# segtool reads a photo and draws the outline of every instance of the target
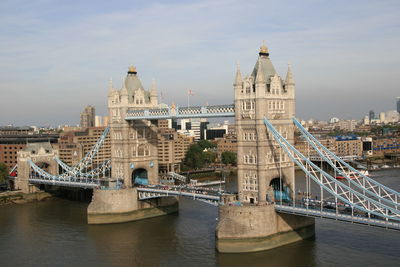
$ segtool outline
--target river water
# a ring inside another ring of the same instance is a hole
[[[400,232],[391,231],[350,224],[316,219],[316,239],[302,241],[272,250],[264,252],[240,254],[221,254],[216,252],[214,232],[216,224],[217,208],[203,203],[187,199],[181,199],[179,215],[170,215],[136,222],[110,225],[86,225],[86,209],[88,204],[64,199],[51,199],[43,202],[0,206],[0,266],[207,266],[377,266],[400,266]],[[372,177],[400,191],[400,170],[383,170],[372,173]],[[302,176],[296,182],[301,189]]]

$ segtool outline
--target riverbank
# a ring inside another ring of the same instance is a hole
[[[53,197],[53,195],[47,192],[41,191],[40,191],[33,193],[26,194],[21,191],[6,191],[8,192],[4,192],[0,193],[0,205],[13,204],[19,204],[32,202],[39,201]]]

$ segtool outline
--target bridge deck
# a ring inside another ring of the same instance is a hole
[[[353,216],[349,214],[336,213],[336,211],[331,209],[324,209],[322,210],[309,208],[292,206],[286,205],[275,204],[275,208],[278,212],[298,215],[314,217],[319,218],[329,219],[339,221],[354,223],[372,226],[389,229],[396,230],[400,230],[400,223],[392,221],[388,221],[380,219],[364,217],[360,216]]]
[[[137,188],[137,192],[148,193],[150,194],[139,194],[139,199],[145,199],[163,196],[182,196],[189,197],[195,199],[201,199],[213,201],[219,201],[221,197],[217,194],[219,193],[211,194],[205,192],[207,191],[202,191],[202,193],[199,192],[199,190],[193,189],[192,190],[184,189],[177,190],[170,189],[148,188],[140,188]]]

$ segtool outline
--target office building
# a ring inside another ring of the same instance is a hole
[[[80,127],[85,128],[94,127],[95,125],[95,109],[93,106],[87,105],[84,110],[80,115]]]

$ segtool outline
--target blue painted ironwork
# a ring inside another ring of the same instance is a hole
[[[138,194],[138,198],[141,200],[163,197],[174,196],[178,196],[187,197],[192,199],[201,201],[205,202],[209,204],[218,205],[222,197],[217,193],[211,194],[204,193],[207,191],[203,191],[202,193],[193,192],[193,190],[196,191],[196,188],[180,188],[176,190],[173,190],[169,188],[165,189],[160,188],[144,187],[137,188]]]
[[[93,160],[93,159],[103,144],[109,132],[110,128],[108,126],[103,132],[102,134],[96,143],[92,148],[82,159],[79,163],[64,173],[59,176],[63,177],[74,176],[79,176],[85,168],[88,168],[91,164]]]
[[[72,187],[91,188],[95,188],[101,186],[101,179],[97,178],[93,178],[74,176],[67,176],[53,175],[45,171],[39,167],[30,159],[28,159],[28,162],[33,171],[28,179],[30,183],[39,184],[48,184],[55,185]]]
[[[107,171],[110,171],[111,167],[111,160],[109,159],[105,161],[98,167],[97,168],[85,173],[83,172],[79,172],[77,175],[79,176],[97,178],[95,177],[99,177],[102,175],[104,176]],[[54,159],[65,171],[69,171],[74,167],[71,167],[66,164],[57,157],[55,157]]]
[[[385,219],[400,222],[400,211],[392,207],[387,206],[380,202],[365,195],[365,192],[356,191],[345,184],[338,181],[332,176],[321,169],[302,154],[284,138],[280,134],[266,118],[264,118],[264,123],[275,140],[279,145],[300,168],[323,189],[350,206],[352,208],[365,212],[370,216],[372,215],[384,218]]]
[[[168,176],[172,178],[180,181],[185,183],[187,180],[188,179],[184,176],[174,172],[168,172]]]
[[[95,188],[101,185],[109,185],[113,180],[109,178],[105,178],[105,173],[111,169],[111,160],[107,160],[98,167],[94,169],[90,170],[94,158],[97,153],[104,143],[106,137],[109,132],[109,128],[107,127],[102,134],[96,143],[92,148],[78,164],[72,167],[68,166],[57,157],[53,159],[66,171],[59,175],[52,175],[39,167],[30,159],[27,160],[31,169],[30,175],[28,179],[30,183],[37,184],[48,184],[72,187],[91,188]],[[86,172],[82,171],[86,168]],[[103,176],[103,178],[99,177]]]
[[[235,117],[235,109],[234,105],[216,105],[214,106],[206,106],[184,107],[165,108],[138,110],[128,110],[125,120],[147,120],[170,119],[174,119],[197,118],[206,118]]]
[[[355,223],[389,229],[396,230],[400,230],[400,223],[372,218],[365,217],[361,216],[356,216],[349,214],[341,214],[336,212],[335,209],[322,209],[324,210],[317,209],[313,209],[308,206],[304,207],[292,206],[290,202],[285,204],[275,204],[275,210],[279,212],[304,216],[308,216],[318,218],[329,219],[337,221],[347,222],[351,223]]]
[[[352,185],[368,194],[372,197],[384,202],[387,204],[392,206],[397,209],[400,208],[400,193],[378,182],[362,173],[347,163],[341,158],[336,155],[325,147],[313,136],[293,117],[293,122],[300,131],[304,137],[306,141],[310,144],[323,160],[323,161],[328,163],[333,169],[347,180],[349,186]],[[357,177],[357,179],[353,179],[351,178]]]

